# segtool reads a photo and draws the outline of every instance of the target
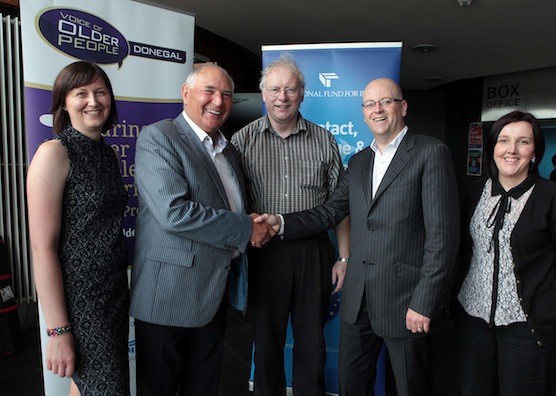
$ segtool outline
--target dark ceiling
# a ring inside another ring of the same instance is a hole
[[[447,82],[469,78],[556,66],[556,52],[553,42],[556,37],[556,0],[474,0],[471,5],[462,8],[456,0],[346,0],[341,2],[328,0],[265,1],[257,0],[161,0],[147,2],[194,14],[197,25],[240,45],[259,55],[261,45],[278,44],[335,42],[366,42],[403,41],[401,84],[404,89],[425,89]],[[426,54],[415,53],[411,49],[417,44],[434,44],[439,50]],[[430,77],[443,79],[435,82],[427,81]]]

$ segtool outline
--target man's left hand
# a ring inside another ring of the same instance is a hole
[[[346,271],[348,263],[340,261],[336,261],[336,262],[332,269],[332,283],[335,287],[332,293],[336,293],[341,291],[343,287]]]
[[[413,333],[430,333],[430,325],[431,319],[414,311],[409,307],[406,314],[406,328]]]

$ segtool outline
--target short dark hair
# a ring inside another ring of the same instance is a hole
[[[89,62],[82,61],[78,61],[64,67],[56,77],[52,91],[52,106],[50,110],[53,116],[53,133],[58,134],[64,130],[70,124],[70,120],[68,112],[64,110],[66,96],[72,89],[84,86],[94,82],[98,77],[102,78],[109,92],[111,101],[111,106],[109,115],[103,126],[103,132],[112,127],[117,121],[117,113],[115,100],[112,86],[108,77],[104,70],[97,65]]]
[[[496,144],[498,136],[503,128],[508,124],[522,121],[527,122],[532,126],[533,136],[534,138],[535,162],[531,162],[528,172],[529,175],[534,174],[538,174],[538,165],[542,160],[545,150],[545,142],[540,123],[531,113],[524,112],[516,110],[509,113],[501,117],[493,124],[487,137],[486,146],[486,151],[485,155],[488,163],[487,172],[491,178],[498,178],[498,170],[494,161],[494,148]]]

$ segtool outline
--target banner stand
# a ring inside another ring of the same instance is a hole
[[[29,160],[43,141],[52,137],[51,92],[56,75],[65,66],[79,60],[94,62],[103,68],[111,82],[115,96],[119,119],[117,124],[102,135],[104,139],[120,157],[123,182],[130,197],[125,212],[123,231],[127,243],[130,263],[132,263],[135,237],[135,220],[138,206],[134,178],[135,169],[134,158],[136,137],[143,126],[165,118],[173,118],[183,110],[180,88],[193,66],[194,58],[193,48],[195,20],[193,15],[157,7],[136,1],[84,0],[34,0],[20,2],[23,64],[24,74],[25,124],[27,131],[27,151]],[[46,369],[44,362],[45,350],[48,339],[39,295],[41,350],[43,358],[43,372],[45,396],[54,396],[68,394],[70,379],[59,377]],[[130,363],[131,394],[135,395],[135,345],[133,319],[130,323],[130,338],[128,346]]]

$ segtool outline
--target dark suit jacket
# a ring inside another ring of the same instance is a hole
[[[370,322],[376,334],[383,337],[409,337],[414,335],[405,327],[405,318],[408,307],[430,318],[438,318],[448,296],[459,239],[459,211],[457,187],[450,150],[443,143],[431,137],[407,133],[400,145],[373,199],[372,194],[372,172],[375,153],[369,147],[352,157],[349,163],[347,174],[329,201],[315,209],[284,215],[286,240],[330,228],[349,213],[351,214],[351,254],[344,285],[340,310],[342,320],[348,323],[356,322],[363,295],[365,292]]]
[[[556,184],[537,175],[530,175],[535,183],[535,187],[511,233],[510,241],[515,277],[519,280],[517,291],[530,328],[534,330],[531,334],[535,341],[547,345],[556,343],[556,309],[554,305],[556,298]],[[473,244],[469,229],[469,225],[483,191],[487,179],[481,179],[471,183],[463,201],[462,220],[462,237],[461,250],[462,262],[458,272],[458,276],[453,295],[453,299],[457,304],[457,295],[469,269],[473,251]]]
[[[173,120],[168,119],[143,127],[138,139],[135,158],[136,168],[135,182],[139,193],[139,214],[137,218],[135,252],[132,274],[130,316],[143,321],[167,326],[188,327],[203,327],[213,318],[222,300],[228,280],[243,275],[230,291],[237,309],[246,308],[246,254],[232,260],[235,251],[244,252],[249,241],[252,228],[250,215],[231,212],[225,191],[215,166],[198,138],[181,114]],[[237,153],[231,144],[223,152],[240,181],[244,203],[246,198],[242,174],[237,161]]]

